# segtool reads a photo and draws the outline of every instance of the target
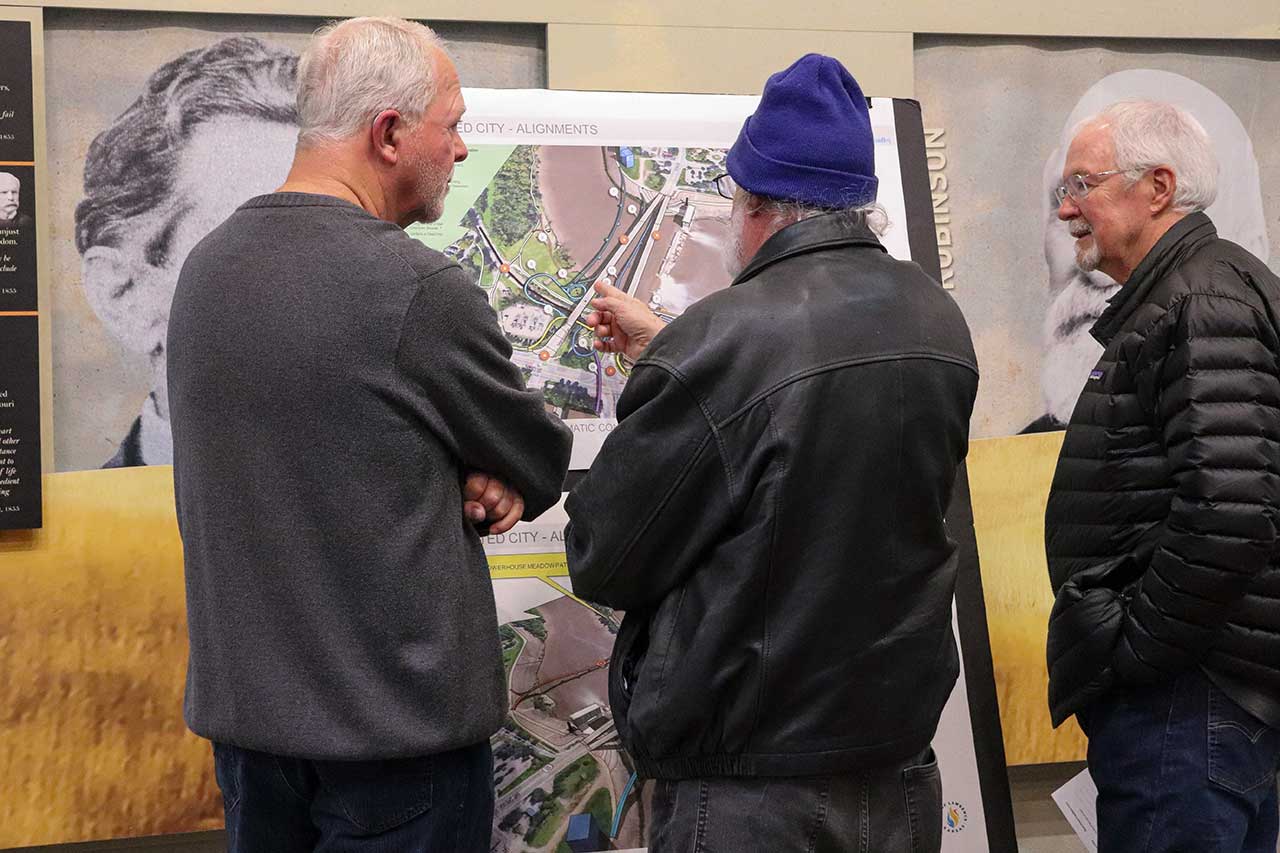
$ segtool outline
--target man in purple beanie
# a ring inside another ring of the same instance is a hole
[[[886,222],[876,200],[873,139],[865,97],[851,74],[835,59],[811,53],[768,80],[758,110],[747,120],[727,160],[732,183],[736,276],[731,287],[705,298],[665,328],[640,302],[604,286],[589,317],[603,350],[623,352],[637,363],[618,405],[619,425],[568,500],[567,551],[574,589],[580,596],[626,611],[611,663],[610,700],[617,727],[640,775],[656,779],[649,842],[652,853],[701,850],[938,851],[941,844],[941,783],[930,743],[959,669],[950,616],[957,559],[943,519],[963,456],[979,373],[966,323],[947,293],[915,265],[890,258],[876,236]]]

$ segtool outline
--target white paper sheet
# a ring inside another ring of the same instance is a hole
[[[1072,828],[1090,853],[1098,853],[1098,838],[1096,808],[1097,789],[1087,769],[1074,777],[1051,795],[1053,799]]]

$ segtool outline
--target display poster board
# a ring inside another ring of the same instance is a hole
[[[40,430],[40,394],[37,239],[36,229],[35,156],[32,86],[33,79],[31,23],[0,20],[0,530],[39,528],[42,522]]]
[[[625,361],[593,351],[591,330],[582,323],[595,280],[617,285],[668,319],[730,281],[722,258],[730,237],[730,202],[717,193],[713,180],[724,171],[725,153],[758,100],[751,97],[494,90],[467,90],[468,111],[459,130],[471,148],[467,160],[457,165],[443,217],[435,223],[410,227],[410,233],[456,260],[486,293],[528,383],[574,431],[573,470],[586,469],[616,422],[614,407],[628,376]],[[643,847],[649,802],[616,738],[608,704],[607,666],[620,615],[574,597],[561,542],[566,516],[559,508],[486,542],[498,605],[511,708],[508,723],[494,739],[496,774],[495,850],[539,850],[560,838],[575,852]],[[944,779],[944,850],[954,853],[1015,849],[967,486],[963,477],[949,518],[964,561],[954,621],[965,664],[934,741]],[[940,278],[919,105],[909,101],[871,99],[879,199],[891,222],[882,240],[893,256],[917,262]]]

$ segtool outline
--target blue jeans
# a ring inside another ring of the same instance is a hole
[[[830,776],[785,778],[761,777],[753,778],[721,777],[657,782],[653,800],[648,853],[747,853],[751,851],[796,851],[800,853],[939,853],[942,837],[941,778],[931,749],[922,755],[894,766]]]
[[[1118,688],[1103,696],[1078,716],[1088,738],[1088,765],[1098,789],[1099,853],[1275,853],[1280,825],[1276,776],[1280,766],[1280,731],[1268,727],[1233,702],[1203,674],[1195,670],[1161,685]]]
[[[214,743],[215,771],[224,801],[228,853],[485,853],[489,852],[494,803],[492,755],[487,742],[428,757],[371,761],[324,761],[299,759],[257,752],[219,743]]]

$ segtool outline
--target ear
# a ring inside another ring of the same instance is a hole
[[[1163,165],[1153,168],[1150,173],[1153,194],[1148,206],[1152,212],[1158,214],[1172,208],[1177,184],[1176,174],[1168,167]]]
[[[139,308],[137,291],[140,285],[138,278],[140,271],[119,248],[107,246],[92,246],[85,252],[82,261],[82,275],[85,294],[88,302],[109,333],[131,351],[141,345],[136,343],[135,327],[148,321]]]
[[[128,286],[132,276],[132,268],[122,251],[114,247],[98,245],[88,248],[82,257],[82,277],[87,298],[92,308],[101,316]]]
[[[762,216],[767,206],[767,200],[755,195],[748,195],[744,205],[743,214],[749,218],[754,218]]]
[[[387,109],[378,114],[372,122],[369,133],[372,150],[388,166],[397,164],[399,157],[399,149],[403,134],[406,128],[404,119],[397,110]]]

